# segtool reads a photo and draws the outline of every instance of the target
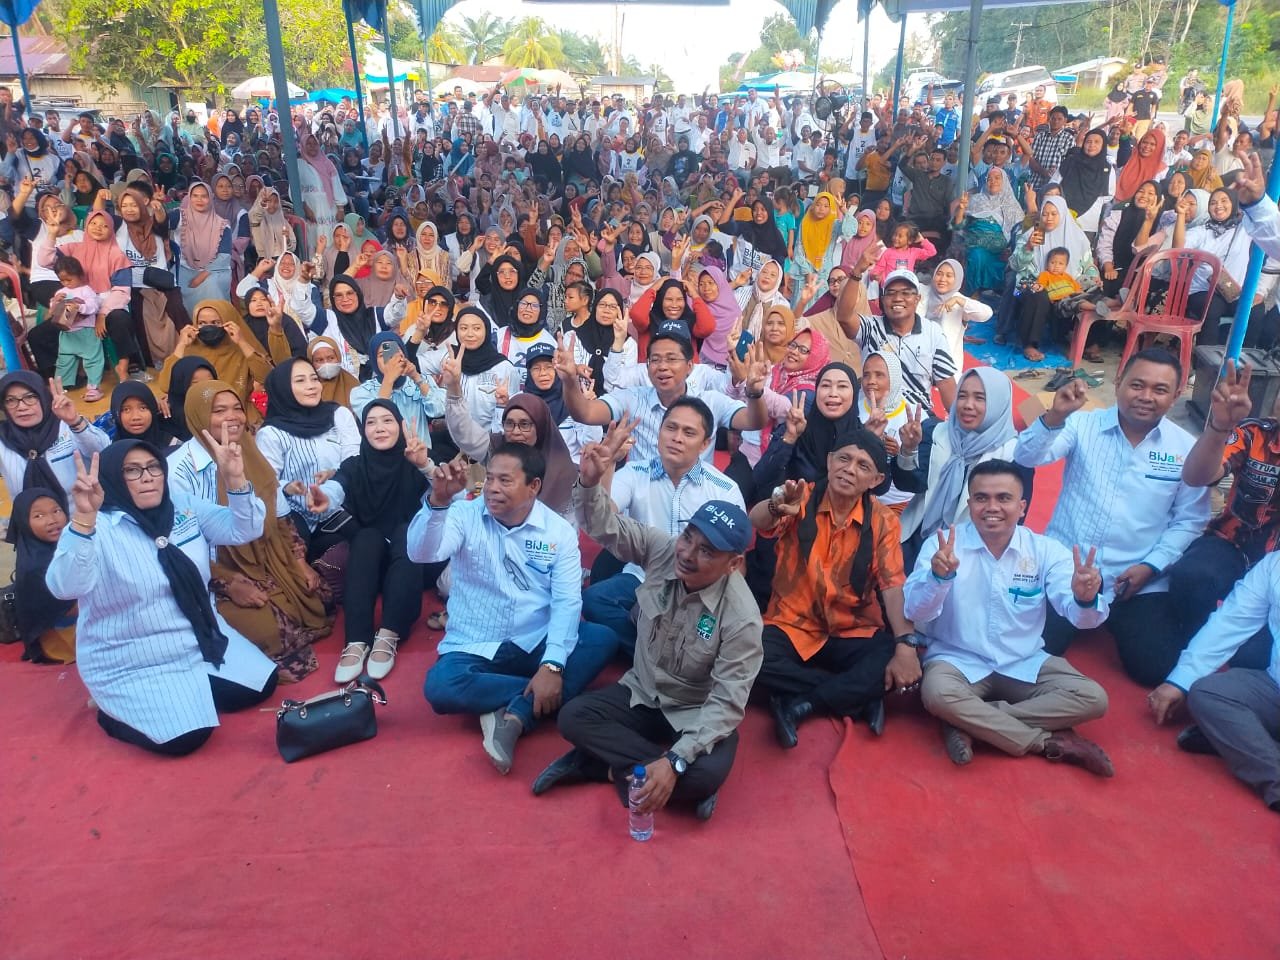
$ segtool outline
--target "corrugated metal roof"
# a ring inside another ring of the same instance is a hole
[[[28,37],[19,37],[22,53],[23,65],[28,75],[62,76],[71,75],[72,71],[69,56],[63,43],[56,38],[44,36]],[[11,38],[5,37],[0,44],[0,76],[17,76],[17,69]]]

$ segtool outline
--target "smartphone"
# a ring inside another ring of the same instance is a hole
[[[379,356],[385,362],[399,352],[397,345],[392,342],[384,342],[379,349]]]

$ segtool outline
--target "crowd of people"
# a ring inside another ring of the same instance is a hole
[[[961,118],[954,96],[896,109],[882,97],[824,123],[801,97],[586,99],[511,95],[499,86],[481,95],[415,99],[398,117],[349,104],[158,119],[35,116],[0,89],[7,184],[0,235],[40,321],[21,330],[27,369],[0,378],[0,468],[13,500],[17,621],[27,660],[76,663],[106,733],[152,752],[187,755],[210,738],[221,712],[249,707],[317,669],[316,647],[344,617],[335,682],[387,677],[434,589],[448,604],[424,625],[443,634],[423,691],[434,712],[478,716],[484,752],[505,775],[521,737],[552,718],[573,748],[535,779],[535,794],[576,781],[612,782],[626,803],[627,772],[644,764],[643,809],[679,800],[709,818],[731,768],[749,701],[770,712],[778,744],[791,749],[812,716],[853,717],[882,732],[887,697],[919,692],[956,764],[972,762],[976,743],[1113,775],[1106,751],[1074,728],[1105,713],[1108,694],[1064,656],[1078,631],[1105,625],[1160,723],[1189,708],[1183,748],[1214,752],[1280,811],[1280,663],[1275,657],[1278,419],[1251,419],[1248,365],[1223,377],[1198,440],[1167,418],[1189,372],[1159,344],[1135,352],[1118,373],[1115,406],[1086,410],[1085,384],[1070,379],[1043,415],[1018,432],[1010,377],[964,361],[968,325],[991,318],[1035,360],[1082,310],[1121,302],[1130,268],[1152,249],[1190,245],[1217,255],[1230,279],[1242,280],[1251,240],[1280,257],[1280,213],[1265,193],[1262,151],[1275,147],[1275,110],[1252,132],[1227,109],[1208,158],[1155,122],[1138,131],[1124,112],[1098,126],[1037,95]],[[1038,466],[1065,461],[1064,482],[1044,536],[1023,526]],[[1195,290],[1216,320],[1233,315],[1229,284]],[[299,147],[296,190],[281,151],[280,122],[292,123]],[[1208,488],[1235,477],[1224,512],[1211,518]],[[972,150],[972,182],[954,183],[958,150]],[[1250,335],[1270,339],[1265,287]],[[90,422],[84,407],[110,391],[110,414]],[[617,684],[591,686],[613,660],[627,668]]]

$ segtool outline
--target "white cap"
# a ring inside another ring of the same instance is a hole
[[[896,280],[901,280],[910,283],[917,293],[921,292],[920,284],[917,276],[913,271],[906,269],[899,269],[891,272],[886,276],[884,281],[881,285],[880,289],[885,290]]]

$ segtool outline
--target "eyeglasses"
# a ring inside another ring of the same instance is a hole
[[[433,307],[448,307],[448,301],[438,298],[432,298],[427,300],[427,305]]]
[[[122,474],[127,481],[135,481],[141,479],[144,473],[153,477],[164,476],[164,466],[158,461],[154,460],[144,464],[128,464],[122,467]]]
[[[518,309],[525,310],[531,310],[535,311],[540,309],[541,304],[536,301],[520,301],[518,304]]]
[[[33,393],[28,393],[16,396],[12,395],[5,397],[3,404],[6,410],[15,410],[21,407],[25,407],[34,406],[39,404],[39,397]]]
[[[503,421],[504,428],[512,432],[529,433],[535,431],[536,428],[534,422],[530,420],[519,420],[512,418],[508,418]]]
[[[910,289],[896,289],[882,292],[882,298],[891,300],[904,299],[919,298],[920,295],[918,291]]]
[[[671,367],[685,362],[685,357],[682,355],[665,355],[661,356],[651,355],[647,357],[647,364],[651,366],[660,366]]]
[[[793,352],[803,356],[809,355],[811,351],[811,348],[794,341],[787,344],[785,348],[785,352]]]

